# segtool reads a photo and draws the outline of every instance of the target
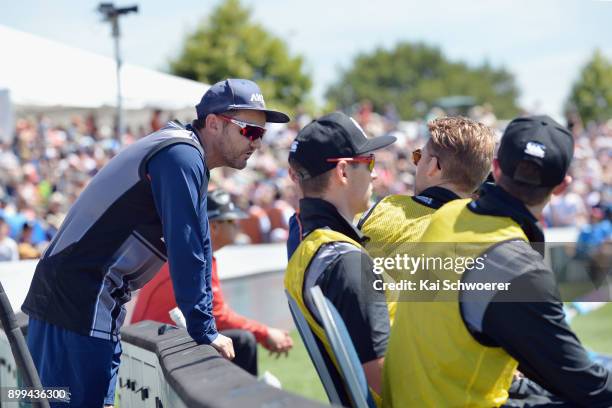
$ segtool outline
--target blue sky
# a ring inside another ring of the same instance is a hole
[[[398,1],[332,0],[242,0],[253,9],[254,18],[287,42],[292,53],[303,54],[314,83],[313,96],[320,101],[326,88],[337,79],[339,70],[348,66],[355,55],[381,46],[389,48],[399,41],[420,41],[439,46],[450,58],[476,65],[488,60],[493,66],[504,66],[515,74],[521,91],[520,103],[527,108],[559,116],[573,81],[596,47],[612,60],[612,1],[592,0],[461,0]],[[218,1],[202,0],[179,0],[172,2],[153,0],[139,1],[140,13],[122,19],[123,55],[126,62],[163,70],[167,69],[167,61],[179,51],[183,39],[216,5]],[[40,0],[21,0],[4,5],[0,17],[1,24],[73,46],[109,56],[113,55],[109,24],[102,24],[96,10],[98,1]],[[120,6],[134,3],[121,1]]]

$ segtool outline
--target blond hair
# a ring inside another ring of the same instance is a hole
[[[432,120],[428,125],[431,137],[429,144],[431,154],[438,157],[444,179],[460,188],[467,193],[474,192],[484,181],[491,170],[491,164],[493,159],[495,146],[495,135],[492,129],[478,122],[462,117],[446,117]]]

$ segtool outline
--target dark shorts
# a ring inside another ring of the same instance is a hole
[[[51,407],[101,407],[105,405],[113,405],[115,397],[115,388],[120,361],[121,351],[121,343],[82,335],[30,317],[28,329],[27,343],[42,383],[43,387],[68,387],[70,394],[70,403],[59,402],[51,403]]]

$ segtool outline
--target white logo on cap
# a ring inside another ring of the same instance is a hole
[[[364,136],[365,137],[367,138],[367,136],[363,129],[362,128],[358,123],[356,120],[351,117],[350,118],[350,119],[354,124],[362,133]]]
[[[527,154],[534,157],[540,158],[544,158],[545,154],[546,146],[538,142],[535,142],[531,141],[533,142],[528,142],[524,151]]]
[[[252,102],[256,102],[265,103],[263,95],[259,93],[255,93],[251,95],[250,101]]]
[[[293,142],[290,147],[290,151],[291,153],[295,153],[297,149],[298,145],[299,142],[297,140]]]

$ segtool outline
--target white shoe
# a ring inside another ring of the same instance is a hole
[[[269,371],[265,371],[263,375],[259,378],[259,381],[276,388],[278,389],[282,389],[282,385],[279,379],[269,372]]]

